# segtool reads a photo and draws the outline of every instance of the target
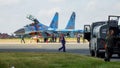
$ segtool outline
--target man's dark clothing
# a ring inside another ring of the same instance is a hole
[[[107,47],[108,47],[112,48],[114,44],[114,37],[112,36],[108,36],[106,40]]]
[[[61,40],[62,46],[63,47],[59,48],[59,52],[62,48],[64,53],[65,51],[66,53],[66,47],[65,46],[66,42],[64,37],[61,37]]]

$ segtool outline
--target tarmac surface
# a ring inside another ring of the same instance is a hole
[[[22,44],[24,43],[20,44],[11,44],[13,43],[9,44],[11,43],[7,44],[3,43],[5,44],[0,44],[0,52],[59,52],[58,49],[59,48],[61,47],[61,43],[43,43],[29,44]],[[86,55],[90,55],[89,54],[88,44],[86,42],[85,44],[81,43],[67,43],[66,46],[66,52],[70,53],[74,53]]]
[[[63,51],[59,51],[57,50],[61,47],[61,43],[33,43],[29,44],[31,43],[27,44],[25,44],[21,43],[23,44],[19,43],[0,43],[0,52],[61,52]],[[66,46],[66,52],[69,53],[78,54],[85,55],[89,55],[90,56],[89,50],[89,46],[88,43],[67,43]],[[112,61],[120,61],[120,58],[116,58],[116,54],[111,60]]]

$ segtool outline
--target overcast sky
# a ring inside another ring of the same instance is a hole
[[[87,24],[91,24],[91,23],[96,21],[107,20],[107,16],[110,15],[120,15],[120,0],[0,0],[0,32],[8,33],[10,34],[17,30],[17,29],[21,28],[26,25],[31,23],[33,22],[29,20],[25,17],[29,14],[31,14],[33,15],[42,23],[49,26],[50,23],[55,13],[55,12],[59,12],[59,27],[57,28],[61,29],[65,28],[66,25],[73,11],[76,13],[76,21],[75,28],[78,29],[83,29],[83,25]]]

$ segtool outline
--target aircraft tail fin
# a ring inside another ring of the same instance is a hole
[[[75,29],[75,19],[76,15],[75,12],[73,12],[70,18],[70,20],[69,20],[67,25],[65,29]]]
[[[54,18],[53,16],[53,20],[51,22],[50,27],[56,29],[58,28],[58,19],[59,15],[58,12],[56,12]]]

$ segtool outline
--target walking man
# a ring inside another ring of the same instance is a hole
[[[61,34],[60,39],[60,41],[62,45],[63,46],[58,49],[59,51],[63,49],[63,52],[66,52],[66,47],[65,46],[66,42],[63,34]]]

